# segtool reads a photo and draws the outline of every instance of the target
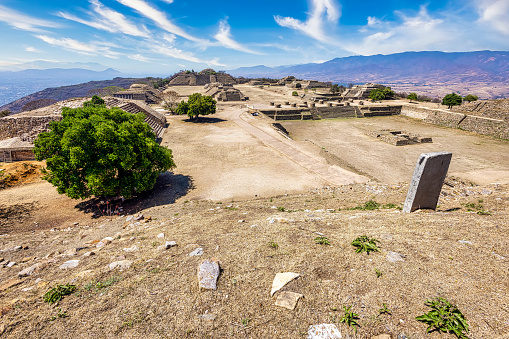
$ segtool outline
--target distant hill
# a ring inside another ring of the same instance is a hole
[[[121,76],[123,74],[111,68],[99,71],[81,68],[63,68],[41,69],[26,69],[19,71],[0,71],[0,105],[6,104],[29,94],[51,87],[71,85],[96,80],[106,80]],[[83,67],[98,67],[101,65],[93,64],[82,64]],[[40,62],[35,64],[43,66],[44,62]]]
[[[122,78],[118,77],[111,80],[96,81],[92,81],[75,85],[47,88],[43,90],[23,97],[10,103],[0,107],[0,112],[7,109],[15,113],[19,113],[24,105],[35,100],[44,99],[50,99],[58,101],[66,100],[70,98],[88,96],[90,90],[98,89],[110,86],[116,86],[124,88],[129,88],[133,83],[140,82],[148,82],[152,80],[148,78]]]
[[[322,63],[314,63],[290,66],[268,67],[264,66],[244,67],[229,72],[234,76],[253,77],[272,77],[279,78],[289,75],[293,75],[299,78],[336,82],[341,84],[375,82],[391,85],[400,90],[409,90],[413,88],[421,88],[423,92],[433,93],[433,89],[421,87],[433,86],[436,94],[441,90],[447,92],[477,92],[482,98],[494,98],[509,97],[509,52],[478,51],[476,52],[459,52],[455,53],[435,52],[408,52],[388,55],[356,56],[338,58]]]

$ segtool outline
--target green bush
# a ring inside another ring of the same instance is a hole
[[[298,92],[297,91],[293,91],[292,94],[292,96],[298,96]]]
[[[128,198],[135,194],[152,189],[159,174],[175,167],[171,150],[157,144],[152,130],[144,120],[145,116],[141,113],[134,115],[116,108],[95,107],[90,106],[76,109],[64,108],[62,113],[63,121],[50,123],[50,131],[41,133],[35,141],[34,153],[38,161],[46,159],[45,179],[57,187],[57,191],[74,199],[83,199],[93,196],[110,196],[119,195]]]

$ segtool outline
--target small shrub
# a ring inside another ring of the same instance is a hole
[[[283,207],[277,207],[277,210],[283,212],[285,211],[285,208]]]
[[[327,237],[323,236],[319,236],[314,239],[315,243],[323,245],[330,245],[329,239]]]
[[[350,209],[352,210],[374,210],[379,209],[380,205],[380,204],[373,200],[370,200],[366,202],[364,204],[356,207]]]
[[[383,306],[379,311],[379,315],[384,314],[392,315],[391,314],[391,310],[387,308],[386,304],[384,303],[383,302]]]
[[[268,243],[268,246],[276,250],[278,249],[279,245],[276,243],[272,241]]]
[[[245,327],[246,327],[250,324],[248,323],[252,320],[249,318],[245,318],[241,320],[242,325]]]
[[[45,293],[43,297],[45,302],[52,304],[57,302],[61,300],[65,295],[69,295],[71,294],[76,290],[76,286],[74,285],[69,284],[63,285],[56,284],[55,286],[51,288]]]
[[[293,91],[292,94],[292,96],[298,96],[298,92],[297,91]]]
[[[375,271],[377,278],[380,278],[383,274],[380,270],[376,269],[375,270]]]
[[[366,252],[369,256],[369,252],[373,251],[374,252],[380,252],[379,248],[377,247],[376,243],[379,242],[378,240],[373,238],[371,239],[369,239],[366,235],[358,237],[350,244],[357,248],[355,253],[359,253]]]
[[[427,313],[417,317],[416,320],[428,324],[427,333],[435,331],[454,334],[460,339],[469,338],[465,335],[469,332],[469,327],[463,315],[459,309],[444,298],[439,297],[435,299],[426,301],[425,305],[433,309]]]
[[[344,306],[343,307],[345,311],[345,314],[339,321],[353,327],[355,331],[356,334],[357,332],[357,327],[360,327],[357,321],[359,319],[358,314],[357,314],[350,310],[352,306],[348,307]]]

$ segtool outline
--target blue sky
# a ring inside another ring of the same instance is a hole
[[[400,1],[396,0],[375,1],[329,0],[236,0],[195,1],[181,0],[59,0],[40,1],[0,0],[0,69],[18,69],[35,60],[44,60],[57,67],[63,62],[92,62],[114,68],[126,74],[169,75],[181,69],[201,69],[210,67],[217,70],[258,65],[272,66],[324,61],[339,57],[354,55],[388,54],[409,51],[438,50],[442,51],[509,50],[509,0]]]

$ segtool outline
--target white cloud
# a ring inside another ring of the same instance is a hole
[[[219,28],[218,32],[214,37],[217,41],[221,43],[222,46],[235,50],[247,53],[256,54],[262,54],[252,50],[242,45],[233,39],[231,35],[231,29],[226,19],[219,21]]]
[[[384,22],[378,19],[372,17],[368,18],[368,24],[359,31],[362,33],[368,34],[359,42],[350,41],[343,46],[351,52],[362,55],[398,53],[408,51],[437,50],[449,51],[457,46],[457,42],[458,32],[454,22],[430,16],[425,6],[422,6],[416,16],[408,16],[398,11],[394,12],[399,19],[395,22]]]
[[[149,59],[140,54],[136,54],[134,55],[128,55],[128,59],[129,58],[133,60],[144,62],[150,62]]]
[[[480,16],[479,21],[487,24],[492,26],[496,30],[504,34],[509,34],[509,1],[505,0],[479,0],[478,3],[478,9]]]
[[[27,46],[25,49],[25,51],[30,52],[38,52],[40,51],[35,48],[31,46]]]
[[[174,34],[191,41],[198,42],[206,42],[203,40],[195,37],[191,35],[186,32],[181,28],[171,22],[167,17],[165,13],[151,6],[143,0],[116,0],[120,3],[135,10],[144,16],[154,21],[159,27],[168,32]]]
[[[24,14],[8,8],[4,6],[0,5],[0,21],[4,22],[9,25],[17,29],[29,31],[34,32],[45,32],[38,27],[55,28],[60,26],[50,21],[43,20],[28,16]]]
[[[168,4],[171,4],[175,1],[173,0],[162,0],[160,1],[164,2]]]
[[[167,43],[165,44],[162,40],[161,42],[153,41],[149,43],[147,41],[146,48],[151,52],[173,58],[188,61],[195,63],[208,64],[208,65],[225,66],[218,62],[218,59],[214,59],[210,61],[203,60],[197,57],[191,52],[184,51],[176,47],[175,46],[175,35],[164,34],[163,38]]]
[[[65,49],[70,51],[88,55],[101,55],[110,58],[116,59],[119,55],[119,53],[110,50],[110,48],[106,46],[102,46],[101,42],[89,43],[91,44],[81,42],[70,38],[66,38],[58,39],[54,38],[44,35],[36,35],[36,37],[49,44],[55,46],[61,47]]]
[[[124,15],[105,6],[97,0],[90,0],[95,13],[89,13],[92,17],[92,19],[82,19],[74,15],[63,12],[60,12],[59,15],[64,18],[70,20],[93,27],[97,29],[103,30],[114,33],[122,33],[128,35],[140,37],[149,38],[150,34],[147,28],[143,25],[139,27],[128,20]]]
[[[329,42],[329,37],[326,32],[326,28],[336,25],[341,15],[340,6],[335,0],[311,0],[311,13],[308,14],[308,18],[304,22],[294,18],[288,17],[274,16],[275,21],[281,26],[297,30],[321,42]]]

